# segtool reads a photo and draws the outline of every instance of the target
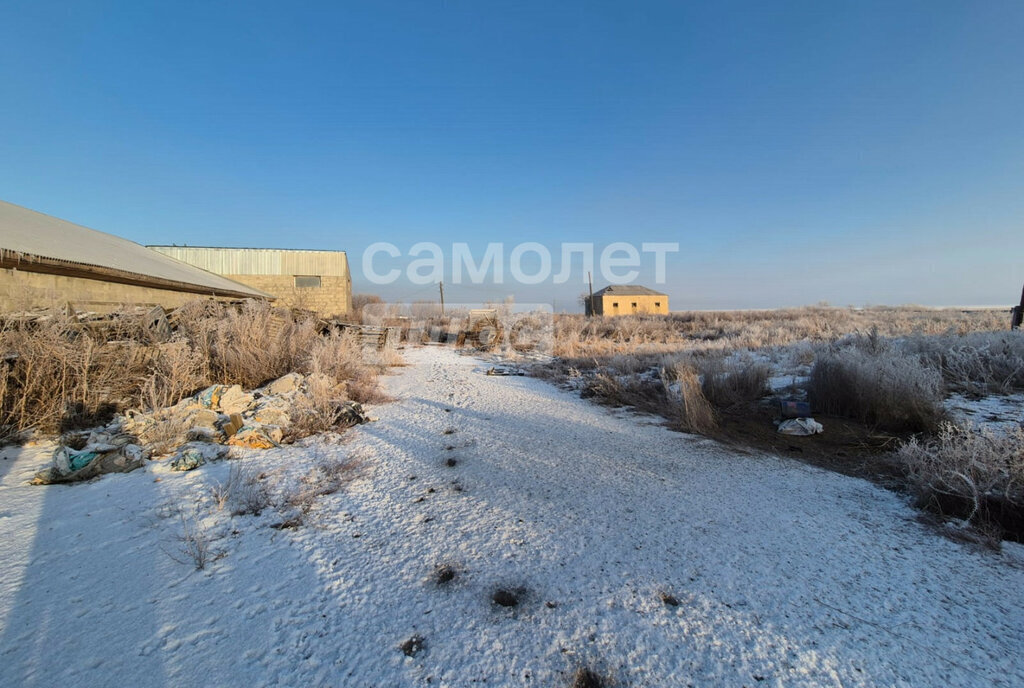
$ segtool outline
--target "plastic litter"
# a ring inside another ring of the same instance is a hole
[[[339,424],[350,426],[365,423],[371,420],[365,413],[361,404],[353,401],[347,401],[342,403],[339,412]]]
[[[255,449],[268,449],[278,446],[283,436],[281,429],[275,426],[252,424],[247,424],[237,431],[228,441],[229,445]]]
[[[192,449],[186,449],[179,454],[170,464],[170,469],[177,471],[188,471],[199,467],[206,463],[205,459],[199,451]]]
[[[220,405],[220,401],[221,397],[228,388],[226,385],[212,385],[197,394],[196,399],[201,406],[208,409],[218,409]]]
[[[142,447],[136,444],[91,444],[80,450],[76,450],[64,445],[59,446],[54,452],[52,465],[36,474],[30,482],[34,484],[53,484],[85,481],[106,473],[129,472],[142,466],[147,453]]]
[[[820,433],[824,430],[823,426],[812,418],[801,417],[783,421],[778,427],[778,432],[784,434],[794,436],[808,436]]]
[[[171,462],[169,466],[173,471],[190,471],[212,461],[222,458],[227,451],[226,447],[199,442],[185,445],[181,448],[178,454]]]

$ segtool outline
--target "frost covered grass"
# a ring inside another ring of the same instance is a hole
[[[917,358],[886,347],[874,350],[851,346],[820,351],[811,370],[808,388],[812,407],[823,413],[852,418],[885,430],[917,432],[935,430],[946,415],[942,405],[944,390],[941,374],[936,370],[928,367]]]
[[[336,391],[332,396],[362,402],[383,400],[376,383],[379,372],[393,362],[395,353],[366,353],[351,339],[340,335],[320,336],[314,321],[258,302],[247,302],[240,308],[209,301],[195,301],[174,312],[177,329],[170,342],[150,342],[138,316],[127,313],[113,321],[119,326],[100,335],[60,312],[41,322],[27,322],[9,319],[0,321],[0,440],[30,431],[43,433],[102,424],[119,411],[129,408],[159,409],[170,405],[211,384],[238,384],[250,389],[290,372],[315,373],[328,377]]]
[[[203,570],[212,559],[221,555],[212,549],[212,538],[208,529],[196,517],[187,517],[182,513],[180,520],[181,532],[178,536],[179,547],[177,551],[168,553],[178,563],[194,565],[196,570]]]
[[[913,485],[924,500],[945,496],[959,497],[968,500],[972,507],[965,519],[970,520],[984,512],[993,501],[1024,509],[1024,428],[1001,428],[945,423],[936,435],[928,438],[913,438],[901,446],[898,455]]]
[[[228,479],[222,488],[226,493],[224,500],[230,507],[232,515],[259,515],[270,505],[270,495],[264,482],[265,476],[260,472],[249,465],[235,462],[231,467]]]
[[[582,395],[610,405],[626,406],[663,416],[677,429],[778,451],[816,452],[808,458],[814,463],[912,488],[932,509],[970,518],[979,527],[1002,527],[1007,537],[1024,537],[1019,507],[1021,430],[1013,427],[1015,413],[992,414],[989,404],[983,418],[1012,427],[1000,429],[949,425],[962,410],[948,401],[954,393],[960,407],[987,396],[1018,394],[1024,387],[1024,334],[1006,331],[1001,312],[932,311],[913,309],[870,309],[863,311],[812,308],[785,312],[728,314],[718,318],[708,314],[561,321],[560,357],[534,370],[536,374],[582,390]],[[794,445],[777,442],[771,422],[778,414],[770,397],[808,400],[813,414],[825,420],[826,435]],[[768,329],[775,334],[764,338],[767,317],[777,318]],[[783,345],[764,346],[765,342],[785,342],[788,337],[803,337]],[[863,468],[850,468],[858,460]]]
[[[670,390],[668,408],[662,411],[668,413],[670,419],[674,420],[682,431],[699,434],[710,434],[718,428],[717,414],[703,391],[698,372],[691,364],[679,363],[665,372],[664,377],[667,383],[666,387]]]
[[[700,376],[702,393],[712,405],[721,408],[733,407],[751,403],[763,397],[768,392],[768,380],[772,370],[767,363],[741,358],[726,358],[719,356],[712,356],[699,361],[696,366]]]
[[[950,387],[970,395],[1005,394],[1024,389],[1024,335],[1019,332],[977,332],[959,336],[910,337],[899,345],[905,352],[918,355],[931,366],[939,370]]]
[[[1009,317],[1001,310],[964,311],[957,309],[934,309],[910,306],[900,307],[838,308],[826,306],[809,306],[801,308],[766,310],[678,312],[665,316],[622,316],[589,318],[579,315],[558,315],[555,319],[555,354],[561,357],[582,358],[617,354],[663,353],[684,350],[738,350],[785,346],[801,341],[820,342],[833,341],[844,335],[877,329],[882,336],[893,337],[915,334],[928,335],[942,334],[961,335],[971,332],[1007,329]]]

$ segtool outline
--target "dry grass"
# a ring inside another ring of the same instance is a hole
[[[240,464],[236,464],[231,467],[228,480],[223,484],[223,489],[228,495],[224,498],[225,504],[231,504],[231,515],[258,515],[270,504],[270,495],[263,481],[264,476],[253,469]]]
[[[672,419],[674,415],[680,429],[686,432],[701,434],[712,434],[718,427],[718,419],[714,408],[705,396],[697,371],[693,366],[678,363],[674,368],[662,375],[666,381],[666,388],[673,391],[669,392],[670,403],[668,417]]]
[[[801,308],[758,311],[687,312],[660,316],[628,316],[589,318],[579,315],[559,315],[555,317],[555,355],[562,357],[610,356],[615,354],[658,353],[692,350],[718,350],[755,349],[788,345],[798,341],[827,342],[851,333],[865,333],[876,327],[881,336],[892,336],[948,334],[961,335],[975,331],[1006,330],[1009,316],[998,310],[963,311],[958,309],[932,309],[917,307],[875,307],[862,309],[810,306]]]
[[[213,551],[212,546],[213,539],[206,527],[196,517],[187,517],[181,513],[181,532],[177,537],[179,545],[176,552],[165,552],[177,563],[194,565],[196,570],[203,570],[208,563],[222,557],[224,553]]]
[[[940,370],[949,387],[969,395],[1004,394],[1024,389],[1024,337],[1018,332],[1003,331],[999,332],[977,332],[959,336],[912,337],[901,344],[902,350],[918,355],[933,367]]]
[[[301,514],[307,515],[319,498],[335,493],[358,476],[360,462],[354,458],[321,458],[315,464],[293,487],[282,496],[282,503],[287,506],[300,509]]]
[[[290,372],[319,373],[332,379],[342,397],[362,402],[384,400],[377,387],[377,374],[388,364],[385,358],[369,356],[344,336],[319,336],[313,320],[298,320],[287,311],[274,309],[265,303],[247,302],[240,308],[209,301],[196,301],[182,307],[174,314],[179,328],[170,342],[154,345],[138,325],[139,319],[126,314],[117,320],[118,326],[100,338],[73,319],[57,314],[42,322],[2,321],[0,330],[0,440],[30,431],[45,433],[103,423],[117,411],[135,407],[154,409],[168,406],[210,384],[238,384],[250,389]]]
[[[725,359],[720,357],[709,357],[697,364],[701,379],[701,387],[704,395],[713,406],[724,409],[748,404],[764,396],[768,390],[767,385],[771,370],[767,364],[748,360]]]
[[[922,497],[941,495],[961,497],[969,500],[974,506],[968,520],[978,513],[986,502],[994,499],[1019,507],[1024,507],[1024,428],[994,429],[990,427],[956,426],[946,422],[933,439],[912,438],[899,449],[898,455],[907,472],[910,481]]]
[[[890,431],[903,432],[935,431],[945,417],[942,403],[944,396],[943,380],[939,372],[926,366],[917,358],[887,347],[874,350],[857,346],[846,346],[821,352],[812,368],[808,388],[812,407],[824,413],[852,418]]]

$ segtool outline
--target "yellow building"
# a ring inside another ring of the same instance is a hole
[[[348,316],[352,311],[351,279],[346,253],[341,251],[173,246],[150,246],[151,250],[268,293],[275,297],[275,304],[311,310],[322,316]]]
[[[198,298],[213,298],[221,300],[268,299],[269,295],[259,290],[156,253],[134,242],[9,203],[0,201],[0,313],[67,304],[79,310],[108,312],[125,305],[176,307]]]
[[[668,295],[637,285],[612,285],[593,293],[593,305],[587,297],[586,311],[588,315],[608,316],[640,314],[667,314],[669,310]]]

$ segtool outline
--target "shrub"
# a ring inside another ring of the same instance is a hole
[[[0,393],[0,429],[0,438],[32,430],[50,432],[88,426],[108,419],[120,404],[130,403],[137,391],[137,381],[146,370],[147,356],[145,345],[130,341],[106,342],[94,337],[78,323],[67,317],[56,315],[50,319],[38,323],[10,322],[0,328]]]
[[[250,389],[289,372],[322,373],[344,389],[343,396],[361,402],[385,400],[377,388],[377,372],[393,359],[378,357],[371,362],[351,340],[337,335],[321,337],[313,319],[298,320],[287,310],[276,310],[261,302],[246,302],[241,308],[202,299],[175,310],[173,316],[177,329],[171,342],[152,344],[141,325],[140,315],[129,311],[111,316],[100,333],[74,318],[59,313],[34,321],[0,320],[0,440],[28,431],[51,432],[105,422],[117,411],[139,406],[152,409],[168,406],[212,383],[239,384]]]
[[[969,499],[973,505],[972,518],[988,499],[998,499],[1019,507],[1024,506],[1024,428],[1001,429],[984,426],[958,426],[945,422],[936,436],[928,440],[913,438],[900,447],[898,455],[911,481],[921,496],[950,495]]]
[[[696,364],[701,377],[701,388],[708,401],[718,408],[727,408],[745,404],[758,400],[766,394],[770,368],[767,364],[745,360],[725,359],[718,357],[711,357]]]
[[[232,505],[232,515],[258,515],[268,506],[270,499],[269,494],[258,473],[252,469],[238,464],[231,466],[228,481],[224,484],[229,493],[226,501]]]
[[[605,373],[597,373],[586,385],[581,393],[582,398],[594,398],[601,403],[613,406],[630,406],[642,411],[654,413],[662,413],[668,401],[663,381],[644,376],[634,375],[617,376]]]
[[[179,547],[177,552],[166,552],[172,559],[183,564],[193,564],[196,570],[203,570],[210,561],[223,557],[223,552],[213,552],[212,547],[213,538],[207,528],[196,518],[187,518],[184,514],[180,514],[182,531],[178,537]]]
[[[941,372],[946,382],[953,388],[971,395],[982,395],[988,393],[1006,394],[1016,390],[1024,390],[1024,336],[1013,332],[992,332],[988,333],[971,333],[961,336],[914,337],[903,343],[902,348],[919,356]]]
[[[909,431],[914,432],[934,430],[944,418],[942,377],[938,372],[923,365],[919,359],[886,349],[873,353],[856,345],[842,348],[836,348],[820,353],[812,368],[808,385],[811,402],[820,412],[853,418],[892,431]]]

